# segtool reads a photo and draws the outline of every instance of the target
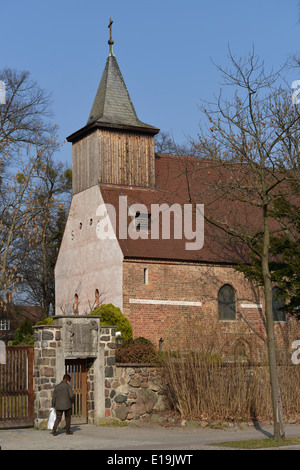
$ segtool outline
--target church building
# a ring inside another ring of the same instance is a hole
[[[214,228],[204,223],[201,211],[206,210],[201,199],[202,185],[215,176],[206,161],[190,157],[155,154],[155,138],[160,129],[139,120],[113,51],[113,40],[109,39],[109,53],[95,98],[86,124],[67,138],[72,144],[73,195],[67,222],[55,269],[56,299],[56,315],[71,314],[86,315],[102,303],[111,303],[120,308],[132,325],[134,337],[146,337],[157,346],[176,348],[185,344],[199,344],[200,337],[209,332],[215,341],[219,334],[230,339],[229,354],[244,354],[249,357],[257,346],[264,344],[263,298],[261,292],[233,268],[239,249]],[[285,315],[276,317],[276,328],[287,331]],[[199,204],[196,209],[189,202],[196,199]],[[215,210],[225,210],[221,204]]]

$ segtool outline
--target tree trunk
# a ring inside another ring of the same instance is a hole
[[[51,300],[51,290],[50,285],[51,281],[51,277],[49,273],[50,268],[49,264],[47,248],[48,238],[47,240],[48,225],[50,216],[48,206],[45,212],[41,240],[42,267],[42,285],[43,299],[41,299],[43,307],[43,318],[47,318],[49,316]]]
[[[270,240],[268,214],[267,215],[267,210],[265,207],[264,214],[264,235],[262,261],[262,269],[264,285],[265,307],[266,324],[269,367],[271,390],[273,411],[274,431],[274,439],[285,439],[285,434],[283,426],[283,414],[281,394],[277,366],[276,342],[275,341],[274,324],[272,304],[272,286],[271,277],[269,269],[269,244]]]

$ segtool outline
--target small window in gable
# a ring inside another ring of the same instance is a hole
[[[147,213],[141,213],[138,211],[135,216],[136,220],[136,230],[139,231],[144,231],[149,232],[151,228],[151,214]]]
[[[218,295],[218,302],[219,320],[236,320],[236,305],[235,292],[232,286],[228,284],[224,284],[220,289]]]

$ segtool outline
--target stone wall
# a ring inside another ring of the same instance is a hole
[[[100,343],[100,347],[104,349],[104,369],[105,381],[104,385],[105,401],[105,418],[110,418],[111,416],[112,406],[110,385],[112,380],[115,375],[116,371],[115,354],[115,327],[105,326],[101,326]]]
[[[87,361],[87,419],[88,423],[93,424],[95,423],[95,368],[94,370],[95,364],[95,359],[93,358],[88,358]]]
[[[102,326],[100,338],[100,347],[104,349],[105,392],[105,420],[117,419],[123,421],[137,420],[146,417],[149,413],[157,411],[162,411],[166,408],[163,387],[163,379],[161,373],[161,368],[157,368],[152,366],[136,364],[124,365],[116,364],[115,357],[115,328]]]
[[[152,413],[156,411],[164,411],[166,407],[163,378],[161,374],[161,368],[145,365],[117,365],[115,376],[111,379],[107,381],[107,388],[111,403],[111,417],[124,421],[139,420],[147,417]]]
[[[49,410],[51,406],[53,389],[57,382],[57,369],[62,347],[61,334],[61,326],[44,325],[34,329],[34,362],[33,379],[34,393],[34,422],[35,426],[46,425],[49,415]]]
[[[165,410],[165,403],[163,389],[163,381],[160,368],[144,365],[116,365],[115,358],[115,326],[100,326],[100,349],[104,354],[104,372],[102,377],[104,381],[104,386],[96,385],[97,368],[99,364],[98,359],[94,357],[87,357],[87,419],[89,424],[97,424],[100,416],[94,412],[98,402],[105,401],[105,411],[101,419],[135,420],[142,419],[152,412]],[[65,355],[64,350],[62,325],[42,325],[34,328],[34,426],[41,428],[46,427],[50,409],[52,405],[52,396],[55,385],[61,381],[64,372]],[[98,397],[99,393],[103,393],[105,397]]]

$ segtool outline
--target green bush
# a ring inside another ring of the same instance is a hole
[[[11,343],[13,346],[22,345],[33,345],[34,343],[34,332],[32,327],[32,323],[29,319],[25,319],[24,321],[16,331],[14,338]],[[35,325],[52,325],[53,323],[53,319],[52,317],[48,317],[36,323]]]
[[[123,344],[126,345],[132,338],[132,329],[131,325],[129,321],[122,313],[120,309],[112,304],[103,304],[94,310],[90,315],[95,315],[100,316],[100,324],[101,326],[105,325],[110,326],[116,326],[116,331],[120,331],[122,337],[124,341]]]
[[[16,330],[14,338],[11,344],[14,346],[19,345],[32,345],[34,344],[34,340],[32,324],[30,320],[26,319],[25,319],[18,329]]]
[[[52,325],[53,323],[53,317],[48,317],[36,323],[36,326],[43,325]]]

